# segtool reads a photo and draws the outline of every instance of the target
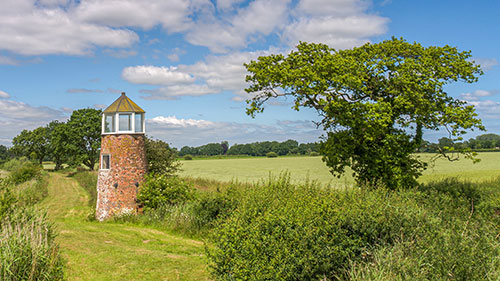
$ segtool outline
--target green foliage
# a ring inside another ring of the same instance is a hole
[[[148,172],[153,174],[162,175],[172,175],[176,173],[180,168],[181,163],[176,160],[176,151],[170,147],[167,143],[161,140],[154,140],[149,138],[145,138],[145,144],[146,156],[148,164]]]
[[[274,158],[278,157],[278,154],[274,152],[268,152],[266,155],[266,157],[270,158]]]
[[[16,206],[19,207],[23,207],[32,206],[41,201],[48,196],[48,186],[47,173],[44,173],[40,176],[35,177],[35,179],[19,185],[12,189],[17,199]]]
[[[11,172],[21,167],[26,163],[30,161],[25,157],[21,157],[19,158],[15,158],[11,159],[3,164],[2,167],[3,169]]]
[[[69,136],[69,129],[68,124],[57,121],[52,121],[47,125],[49,137],[49,142],[48,146],[49,154],[52,160],[55,164],[55,170],[60,170],[64,162],[68,162],[69,158],[69,155],[71,155],[71,147],[68,142]]]
[[[42,169],[41,165],[39,165],[29,161],[25,162],[21,166],[16,168],[17,169],[12,170],[7,179],[10,183],[14,184],[18,184],[23,183],[32,179],[35,178],[39,177],[41,174]]]
[[[188,183],[176,176],[158,175],[148,175],[140,187],[137,199],[140,204],[147,208],[157,208],[164,205],[178,205],[186,202],[194,197],[194,190]]]
[[[88,206],[95,208],[96,207],[97,195],[97,176],[96,172],[88,171],[80,171],[71,176],[73,176],[73,177],[79,184],[88,194],[89,195]]]
[[[49,133],[48,128],[44,127],[39,127],[31,131],[27,130],[23,130],[19,135],[13,138],[12,143],[13,145],[12,150],[18,157],[25,156],[38,161],[41,165],[43,160],[48,154]]]
[[[393,243],[397,237],[411,235],[413,230],[423,227],[427,224],[427,214],[415,201],[405,194],[391,193],[384,190],[376,191],[367,191],[355,190],[341,191],[323,190],[313,185],[293,186],[286,176],[276,180],[271,180],[264,185],[256,186],[248,192],[232,215],[214,231],[211,241],[215,247],[207,249],[211,268],[215,278],[223,280],[302,280],[335,279],[343,274],[349,261],[361,259],[369,248],[376,245]]]
[[[311,156],[319,156],[321,155],[317,152],[314,151],[308,154]]]
[[[17,200],[12,191],[12,189],[9,185],[4,179],[0,178],[0,220],[7,215],[13,212],[15,208],[15,204],[17,203]]]
[[[68,145],[69,157],[69,162],[73,165],[77,165],[82,164],[86,166],[91,170],[93,170],[99,158],[99,152],[101,144],[101,115],[102,111],[100,110],[89,108],[74,110],[68,121],[66,126],[68,139],[66,141]]]
[[[184,157],[184,160],[193,160],[193,156],[189,154],[185,154],[187,155],[184,155],[183,159]]]
[[[251,84],[245,91],[256,94],[249,102],[247,113],[253,116],[263,111],[265,102],[274,97],[291,96],[295,99],[293,108],[298,110],[302,107],[314,108],[323,118],[320,123],[326,132],[321,148],[325,161],[333,173],[342,174],[348,166],[352,168],[354,176],[361,185],[369,183],[374,186],[381,184],[393,189],[414,186],[425,165],[410,155],[421,146],[423,130],[438,130],[443,126],[447,128],[452,138],[458,139],[469,129],[484,129],[472,106],[450,96],[444,90],[444,86],[452,82],[461,81],[467,83],[475,83],[482,72],[479,66],[468,60],[471,56],[470,52],[461,52],[453,47],[424,47],[416,42],[412,44],[400,39],[393,39],[375,44],[368,44],[348,50],[335,50],[323,44],[300,43],[288,56],[274,55],[262,57],[245,65],[250,73],[246,80]]]
[[[56,235],[53,229],[53,225],[49,222],[45,213],[39,213],[31,209],[25,209],[21,208],[0,220],[0,279],[6,281],[13,280],[63,280],[63,260],[59,252],[58,246],[54,240]]]

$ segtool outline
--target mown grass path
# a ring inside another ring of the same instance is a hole
[[[87,194],[75,180],[59,173],[51,173],[49,183],[49,196],[40,204],[47,209],[50,217],[54,222],[59,233],[58,240],[62,254],[67,262],[66,271],[67,280],[209,280],[205,264],[204,247],[202,242],[148,227],[135,225],[114,223],[110,222],[104,223],[89,221],[86,218],[89,211]]]

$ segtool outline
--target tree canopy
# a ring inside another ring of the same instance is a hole
[[[279,54],[260,57],[245,65],[250,74],[246,79],[250,84],[246,91],[254,96],[248,101],[247,114],[252,116],[264,110],[264,106],[269,99],[285,96],[293,97],[295,110],[305,107],[315,109],[322,118],[318,124],[325,130],[320,149],[324,160],[334,174],[339,175],[345,171],[345,167],[350,166],[359,184],[383,184],[391,188],[412,186],[426,165],[411,155],[421,146],[424,129],[436,131],[445,127],[451,138],[458,139],[469,129],[484,129],[473,107],[449,95],[443,87],[449,83],[459,81],[466,83],[474,83],[482,73],[480,66],[469,60],[471,53],[448,46],[439,47],[435,46],[425,47],[417,43],[409,43],[402,39],[394,39],[375,44],[368,43],[360,47],[346,50],[335,50],[323,44],[301,43],[286,56]]]
[[[74,110],[67,123],[66,127],[69,133],[68,136],[69,149],[72,160],[71,159],[72,164],[78,164],[82,163],[91,170],[93,170],[97,162],[98,164],[101,142],[101,110],[89,108]]]

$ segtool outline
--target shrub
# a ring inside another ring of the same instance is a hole
[[[27,161],[29,162],[25,162],[19,167],[17,167],[13,170],[11,172],[8,177],[8,181],[14,184],[19,184],[25,182],[41,175],[42,168],[40,165]]]
[[[157,208],[163,205],[175,205],[183,203],[193,198],[194,198],[194,189],[188,183],[176,176],[156,175],[147,175],[139,190],[139,193],[137,199],[145,208]]]
[[[14,206],[17,201],[16,197],[14,195],[11,190],[11,189],[5,180],[0,178],[0,220],[4,217],[9,214],[14,210]]]
[[[193,156],[189,154],[188,154],[184,156],[184,160],[193,160]]]
[[[222,192],[219,191],[215,192],[202,192],[193,203],[193,219],[194,227],[198,230],[211,228],[217,220],[227,218],[238,205],[240,197],[236,188],[233,186]]]
[[[428,223],[427,213],[406,193],[389,192],[384,190],[372,191],[355,190],[341,191],[323,190],[313,185],[295,186],[289,183],[289,178],[282,176],[280,180],[271,180],[266,184],[254,187],[241,201],[239,206],[228,219],[214,230],[211,239],[214,247],[207,249],[211,269],[215,279],[241,280],[303,280],[336,279],[344,274],[351,259],[356,260],[362,259],[369,249],[374,246],[393,243],[398,237],[415,235],[415,229],[419,229]]]
[[[181,163],[176,160],[176,152],[174,149],[170,148],[168,144],[163,141],[159,140],[155,140],[145,137],[145,149],[148,166],[148,171],[151,173],[157,174],[172,175],[176,173],[180,168]]]
[[[266,155],[266,157],[270,158],[274,158],[278,157],[278,154],[274,152],[270,151],[272,152],[268,152]]]
[[[28,182],[26,182],[15,187],[14,191],[17,198],[17,204],[20,206],[31,206],[37,203],[42,201],[44,198],[48,196],[48,181],[47,174],[45,173],[35,179]]]
[[[9,171],[13,171],[19,168],[25,164],[25,163],[30,162],[26,157],[23,157],[19,158],[14,158],[4,163],[2,166],[3,169]]]
[[[54,241],[56,235],[53,231],[53,225],[49,223],[45,213],[40,214],[32,209],[24,209],[22,208],[17,210],[12,214],[3,218],[0,222],[0,256],[0,279],[5,281],[12,280],[63,280],[63,261],[59,253],[58,245]]]
[[[311,156],[319,156],[321,155],[317,152],[313,151],[308,154]]]

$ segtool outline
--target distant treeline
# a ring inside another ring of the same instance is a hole
[[[467,141],[455,142],[449,138],[442,138],[438,140],[438,143],[432,143],[425,140],[418,152],[428,152],[435,153],[440,152],[440,150],[446,151],[452,148],[456,150],[468,148],[475,151],[494,151],[499,150],[500,146],[500,135],[490,133],[477,136],[476,138],[472,138]]]
[[[257,142],[246,144],[236,144],[229,146],[228,142],[224,141],[220,143],[211,143],[196,147],[185,146],[180,149],[179,156],[191,155],[195,156],[233,155],[265,156],[268,152],[273,152],[280,156],[285,155],[307,155],[313,152],[317,153],[319,148],[319,143],[303,143],[299,144],[296,140],[288,140],[283,142],[271,141]]]

